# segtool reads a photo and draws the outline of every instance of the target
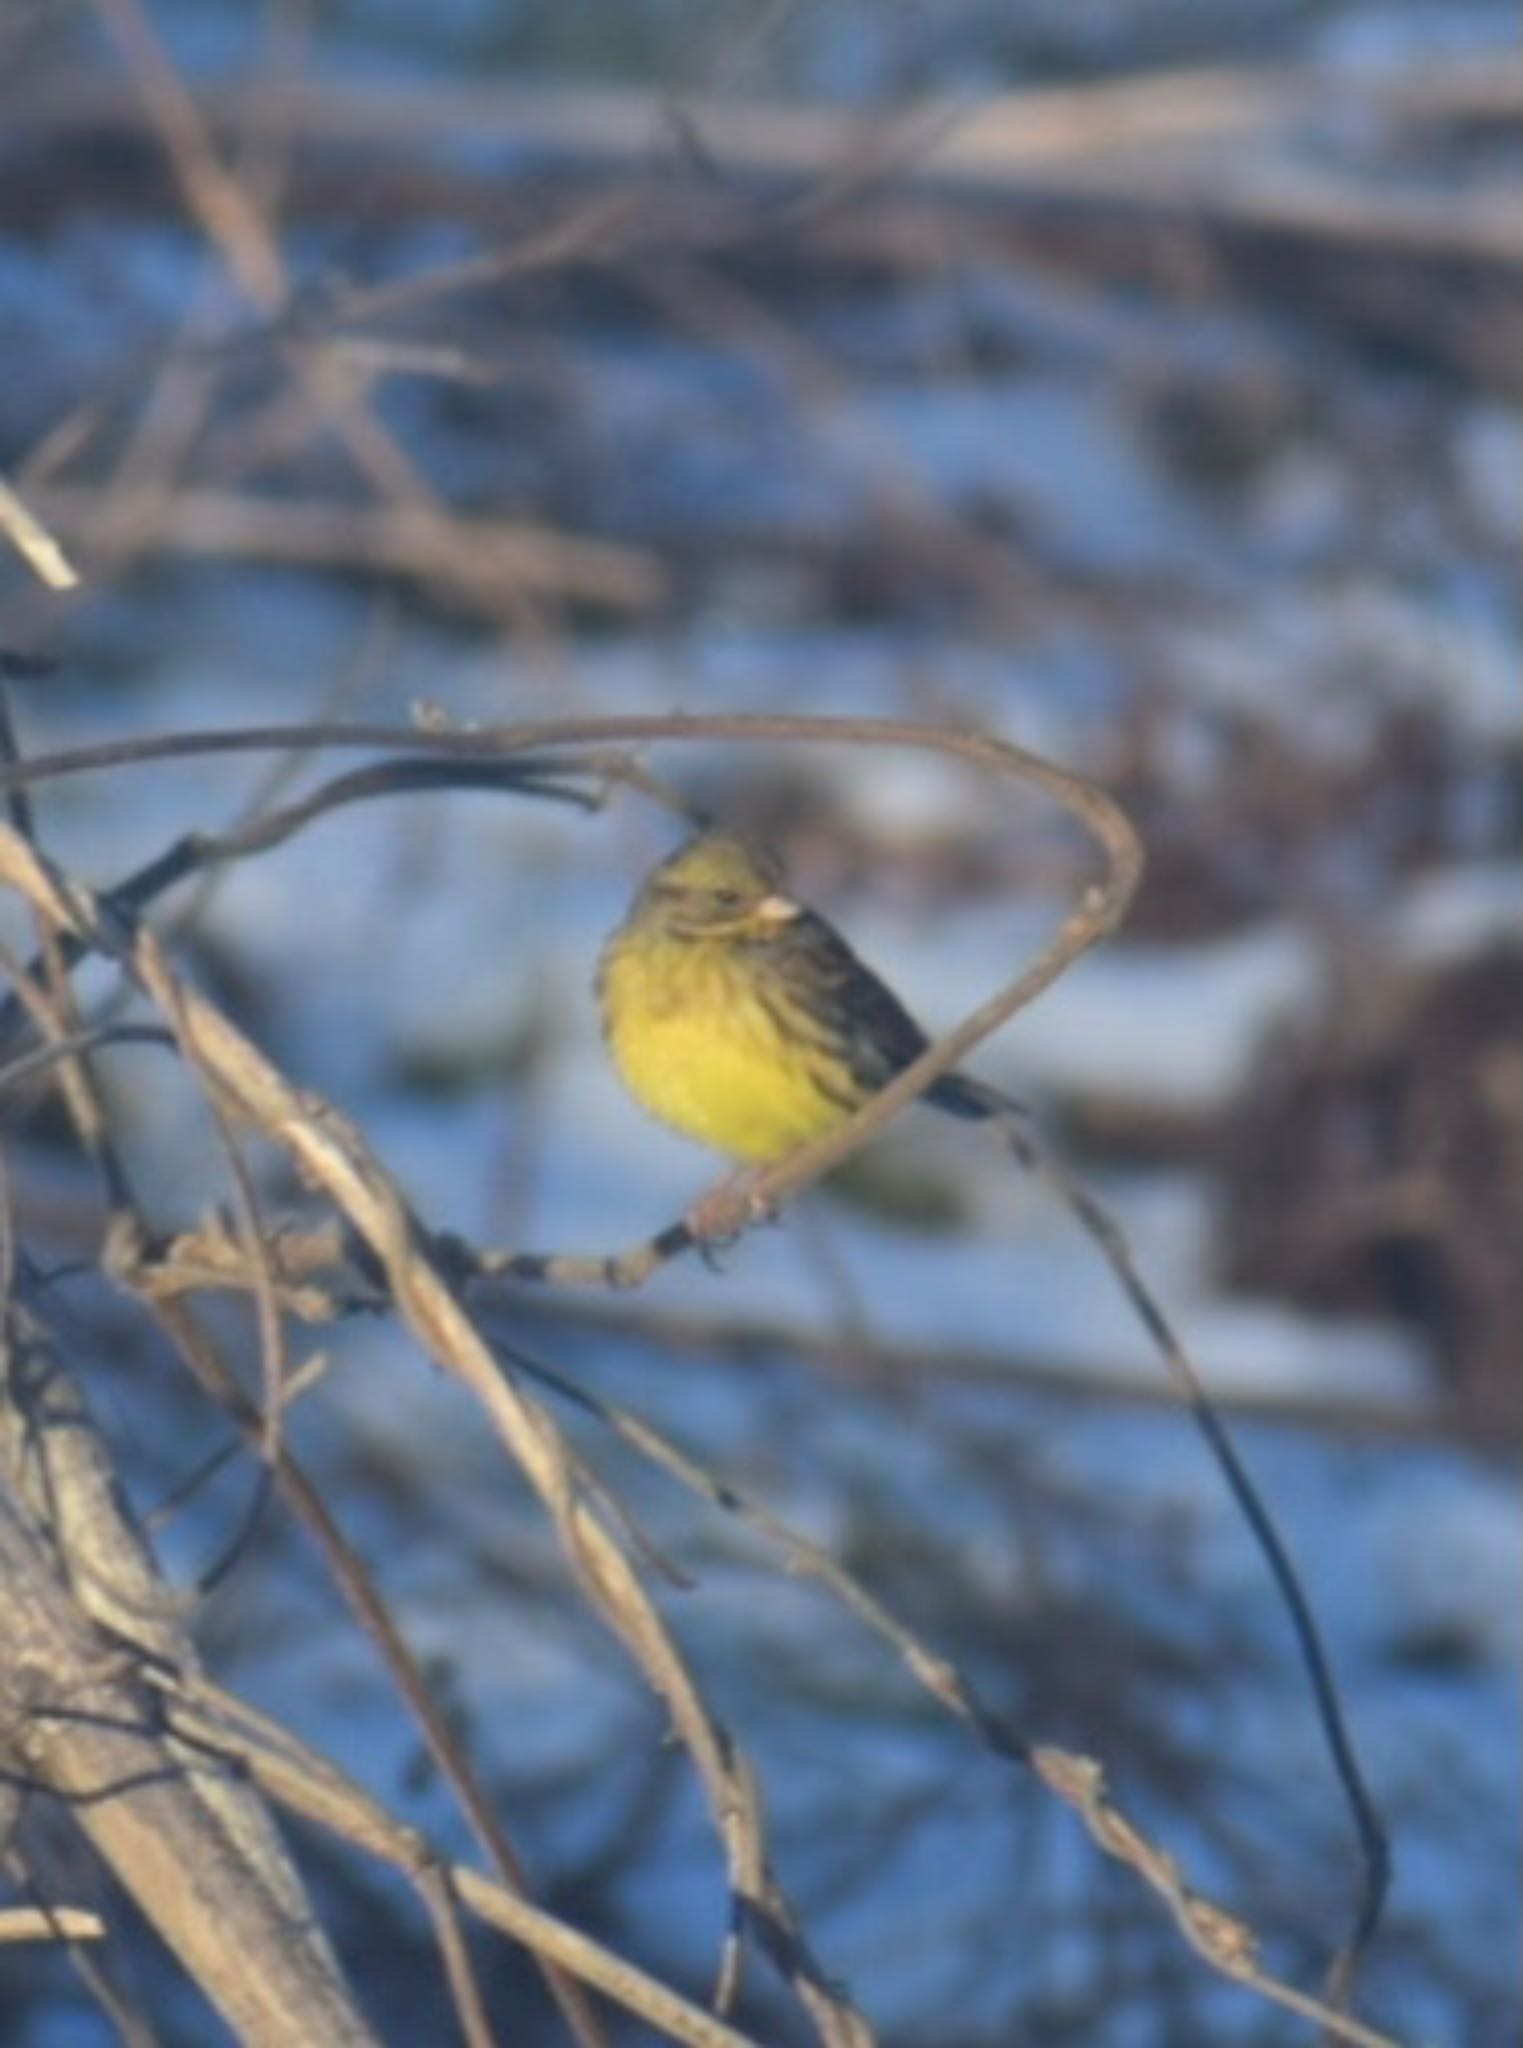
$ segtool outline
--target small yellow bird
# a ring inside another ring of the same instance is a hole
[[[751,1164],[767,1164],[842,1122],[926,1049],[927,1037],[892,993],[825,920],[786,893],[771,862],[733,837],[711,832],[688,842],[650,874],[603,952],[597,977],[604,1032],[615,1066],[631,1094],[653,1115],[712,1149]],[[983,1119],[1017,1106],[980,1082],[954,1073],[935,1081],[922,1099],[960,1117]]]

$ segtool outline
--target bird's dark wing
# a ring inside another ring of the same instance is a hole
[[[786,934],[788,976],[793,992],[849,1071],[864,1095],[878,1091],[926,1048],[926,1036],[894,994],[825,920],[806,910]]]
[[[929,1043],[925,1033],[886,984],[860,959],[833,927],[813,912],[804,911],[787,932],[788,979],[797,1005],[805,1010],[821,1048],[839,1058],[864,1096],[877,1092],[922,1053]],[[1023,1106],[984,1083],[954,1071],[931,1084],[923,1099],[932,1106],[963,1119],[980,1120],[1022,1110]]]

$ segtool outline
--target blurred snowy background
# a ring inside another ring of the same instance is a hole
[[[1523,1187],[1520,628],[1523,84],[1513,11],[1489,0],[763,7],[162,1],[32,5],[0,21],[0,461],[86,572],[64,599],[0,556],[0,643],[54,665],[10,692],[27,752],[187,728],[441,711],[459,722],[683,708],[903,715],[996,731],[1099,778],[1142,826],[1152,864],[1128,930],[1019,1020],[974,1064],[1031,1098],[1117,1210],[1234,1424],[1306,1576],[1397,1851],[1396,1889],[1360,2006],[1403,2043],[1498,2048],[1517,2040],[1520,1191]],[[1357,1866],[1284,1625],[1257,1558],[1135,1324],[1072,1226],[965,1130],[913,1113],[828,1190],[709,1270],[679,1263],[635,1300],[513,1301],[503,1327],[824,1542],[1033,1734],[1102,1756],[1125,1803],[1310,1986],[1347,1920]],[[614,1250],[669,1222],[711,1169],[622,1100],[600,1055],[589,987],[598,944],[671,826],[627,796],[590,822],[502,797],[456,795],[361,807],[219,877],[178,934],[184,956],[285,1069],[357,1118],[430,1222],[487,1243]],[[1310,2034],[1205,1976],[1152,1905],[1047,1802],[937,1716],[885,1651],[624,1450],[576,1420],[580,1446],[695,1586],[662,1599],[722,1714],[760,1762],[783,1880],[886,2041],[908,2048],[1290,2042]],[[578,1604],[554,1546],[454,1387],[366,1321],[333,1336],[331,1371],[291,1424],[502,1802],[543,1899],[702,1997],[724,1923],[712,1840],[651,1699]],[[1083,871],[1046,809],[900,754],[717,747],[660,754],[658,768],[736,823],[759,830],[931,1026],[948,1026],[1038,948]],[[216,1674],[331,1752],[455,1854],[467,1843],[401,1712],[292,1533],[273,1515],[203,1610]],[[52,1290],[78,1369],[145,1512],[224,1438],[145,1323],[86,1274]],[[48,849],[100,884],[261,799],[270,763],[237,757],[60,781],[36,799]],[[301,1839],[326,1914],[389,2040],[443,2039],[426,1933],[350,1859]],[[169,1061],[138,1048],[102,1060],[123,1140],[169,1231],[223,1196],[195,1100]],[[93,1184],[54,1108],[8,1106],[5,1161],[18,1232],[45,1264],[89,1257],[100,1225]],[[140,98],[144,25],[199,97],[252,212],[220,242],[196,219]],[[0,2038],[26,2048],[104,2039],[86,1995],[57,1956],[0,1950]],[[236,1463],[159,1531],[166,1563],[191,1578],[238,1522],[252,1482]],[[124,1966],[165,2041],[210,2038],[144,1937]],[[740,2017],[767,2041],[803,2038],[759,1974]],[[504,2016],[534,1992],[499,1948],[479,1961]],[[561,2038],[532,2008],[514,2039]]]

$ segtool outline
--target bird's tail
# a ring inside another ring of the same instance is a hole
[[[1029,1106],[989,1085],[955,1071],[937,1080],[926,1091],[923,1099],[932,1106],[962,1119],[982,1121],[997,1117],[1030,1117]]]

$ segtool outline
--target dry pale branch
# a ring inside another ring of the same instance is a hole
[[[284,1445],[271,1471],[275,1490],[312,1539],[342,1597],[379,1654],[398,1693],[411,1712],[430,1756],[453,1793],[504,1887],[521,1896],[529,1892],[528,1878],[506,1828],[480,1783],[361,1556],[346,1537],[319,1489]],[[265,1418],[248,1398],[184,1298],[155,1284],[159,1267],[123,1262],[121,1281],[146,1302],[199,1382],[234,1422],[248,1447],[258,1452],[267,1436]],[[589,2048],[603,2041],[602,2031],[580,1990],[548,1960],[547,1981],[575,2040]],[[302,1315],[284,1282],[284,1237],[266,1249],[266,1263],[283,1310]],[[223,1256],[246,1270],[247,1257],[230,1233],[215,1238]],[[281,1390],[283,1408],[300,1396],[299,1374]],[[316,1289],[299,1290],[309,1303]]]
[[[1352,2048],[1398,2048],[1392,2038],[1261,1968],[1256,1934],[1246,1923],[1188,1885],[1174,1858],[1133,1824],[1111,1800],[1099,1761],[1049,1744],[1034,1744],[985,1706],[966,1674],[896,1617],[861,1581],[828,1553],[727,1480],[718,1479],[650,1425],[612,1403],[602,1401],[526,1355],[516,1343],[503,1344],[504,1356],[602,1423],[683,1486],[749,1527],[782,1555],[790,1574],[816,1582],[865,1626],[893,1648],[914,1680],[948,1712],[971,1728],[995,1755],[1028,1766],[1045,1786],[1076,1813],[1101,1851],[1134,1870],[1163,1902],[1186,1941],[1207,1964],[1259,1996],[1321,2027],[1328,2040],[1350,2043]],[[1356,1941],[1338,1960],[1337,1978],[1347,1991],[1359,1953]]]
[[[487,1796],[365,1564],[297,1458],[282,1444],[272,1470],[272,1485],[298,1522],[306,1529],[350,1611],[379,1654],[398,1694],[413,1716],[426,1749],[451,1790],[505,1889],[526,1895],[529,1881],[504,1824]],[[235,1424],[247,1446],[257,1454],[265,1448],[268,1433],[265,1417],[246,1395],[197,1316],[190,1296],[205,1291],[159,1286],[160,1265],[129,1256],[118,1258],[118,1280],[146,1304],[199,1384]],[[263,1248],[260,1277],[269,1279],[284,1312],[310,1320],[320,1291],[312,1284],[292,1289],[287,1282],[289,1240],[285,1234]],[[604,2036],[578,1985],[570,1983],[551,1958],[543,1958],[550,1989],[577,2043],[594,2048]],[[231,1233],[220,1231],[208,1235],[212,1263],[248,1274],[248,1252]],[[300,1396],[302,1376],[298,1373],[280,1391],[283,1409]],[[429,1897],[442,1943],[446,1934],[440,1905]],[[329,1258],[339,1256],[340,1232],[329,1240]]]
[[[1401,2048],[1394,2038],[1264,1973],[1258,1965],[1255,1939],[1249,1928],[1188,1888],[1173,1860],[1146,1837],[1111,1803],[1102,1768],[1094,1759],[1044,1745],[1033,1752],[1032,1763],[1040,1778],[1081,1817],[1094,1840],[1105,1852],[1134,1869],[1164,1902],[1191,1947],[1213,1968],[1320,2029],[1325,2041],[1344,2042],[1351,2048]]]
[[[111,1468],[78,1394],[41,1331],[12,1300],[7,1319],[0,1435],[0,1575],[6,1615],[6,1655],[0,1662],[0,1726],[9,1779],[61,1803],[243,2041],[282,2048],[297,2040],[362,2044],[374,2039],[355,2008],[262,1802],[232,1769],[210,1766],[168,1730],[145,1668],[196,1670],[178,1606],[122,1511]]]
[[[0,879],[17,889],[45,919],[118,963],[158,1008],[211,1099],[227,1117],[252,1127],[289,1154],[304,1179],[327,1194],[383,1268],[391,1298],[426,1354],[466,1383],[538,1494],[589,1597],[665,1701],[702,1781],[724,1847],[731,1888],[746,1932],[770,1954],[810,2011],[825,2048],[858,2048],[870,2038],[864,2024],[811,1959],[767,1862],[759,1795],[741,1754],[708,1712],[667,1630],[578,1473],[560,1433],[545,1412],[502,1375],[491,1350],[387,1175],[358,1134],[318,1098],[294,1088],[214,1006],[173,972],[152,933],[45,866],[27,840],[0,829]],[[732,1995],[738,1956],[729,1956],[721,1975],[721,1997]]]
[[[182,733],[34,758],[24,766],[0,767],[0,790],[150,760],[189,759],[208,754],[274,750],[304,744],[312,750],[399,748],[448,757],[510,760],[537,750],[636,746],[672,741],[728,741],[745,744],[836,743],[935,753],[1039,790],[1063,806],[1096,842],[1104,863],[1103,879],[1086,892],[1037,961],[1001,988],[831,1133],[790,1155],[758,1177],[752,1192],[763,1203],[778,1204],[816,1182],[970,1051],[1055,981],[1079,955],[1119,925],[1141,876],[1143,856],[1138,836],[1119,806],[1094,784],[1009,741],[901,720],[787,715],[676,714],[548,720],[462,732],[440,730],[404,731],[392,726],[265,727],[230,733]],[[634,1285],[660,1261],[644,1245],[609,1262],[527,1262],[521,1270],[541,1276]],[[750,1219],[742,1207],[730,1219],[738,1229]],[[667,1248],[666,1256],[692,1242],[691,1234]]]
[[[847,1375],[897,1389],[925,1381],[1049,1397],[1071,1403],[1152,1410],[1177,1407],[1178,1391],[1157,1379],[1119,1370],[1104,1362],[1060,1363],[1046,1358],[938,1342],[933,1349],[864,1330],[843,1334],[765,1315],[710,1314],[610,1295],[534,1292],[535,1323],[587,1333],[635,1335],[670,1354],[743,1359],[784,1352],[828,1375]],[[1411,1403],[1384,1400],[1231,1385],[1212,1394],[1218,1409],[1237,1418],[1373,1439],[1434,1441],[1436,1422]],[[331,1226],[284,1230],[270,1248],[272,1277],[284,1310],[305,1323],[322,1324],[380,1306],[380,1296],[351,1269],[342,1232]],[[246,1258],[215,1216],[156,1247],[137,1277],[147,1298],[169,1301],[205,1292],[246,1293],[250,1284]],[[1439,1436],[1466,1441],[1464,1419],[1442,1416],[1437,1425]],[[122,1031],[89,1035],[88,1043],[136,1034]],[[166,1035],[156,1030],[145,1034],[162,1043]]]
[[[0,475],[0,529],[43,583],[53,590],[66,590],[77,586],[79,577],[57,540],[6,480]]]
[[[413,574],[428,573],[445,589],[511,621],[532,625],[537,617],[533,578],[519,578],[522,551],[504,547],[499,533],[483,551],[483,535],[455,516],[371,404],[371,382],[354,354],[288,344],[282,333],[292,297],[291,279],[277,230],[247,185],[225,164],[204,114],[176,69],[139,0],[96,0],[96,11],[121,52],[141,107],[170,164],[182,202],[252,307],[282,341],[276,355],[298,408],[303,437],[307,424],[333,434],[384,514],[341,560],[366,559]],[[142,547],[143,521],[158,494],[124,488],[118,503],[109,492],[97,502],[91,535],[105,548]],[[244,507],[233,552],[290,557],[279,531],[292,517],[291,507],[271,508],[274,523],[261,519],[258,501]],[[325,507],[306,527],[297,558],[331,561],[331,516]],[[189,526],[175,526],[179,542],[204,551],[207,542],[194,536],[214,529],[228,508],[214,496]],[[618,580],[611,549],[597,569],[597,581]],[[193,390],[186,426],[200,419],[205,393]],[[276,96],[295,114],[288,79],[276,88]],[[280,117],[273,130],[284,144],[290,124]],[[537,558],[542,570],[547,546],[543,536]],[[648,589],[654,574],[646,564],[642,578]]]
[[[208,1753],[235,1762],[278,1804],[353,1844],[417,1882],[441,1879],[474,1915],[689,2048],[756,2048],[756,2044],[719,2018],[696,2007],[571,1926],[463,1865],[442,1865],[421,1835],[398,1823],[331,1762],[236,1700],[203,1682],[185,1685],[170,1677],[163,1684],[168,1719],[185,1740]]]
[[[61,1906],[52,1909],[28,1908],[0,1908],[0,1945],[28,1942],[81,1941],[100,1939],[105,1933],[105,1924],[97,1914],[84,1909]]]
[[[131,532],[134,547],[186,554],[390,573],[481,595],[510,583],[532,594],[560,596],[627,612],[650,609],[663,594],[663,575],[652,559],[635,548],[583,540],[524,522],[441,516],[436,509],[408,503],[377,505],[292,501],[187,487],[132,491],[118,497],[79,486],[54,485],[36,494],[59,531],[86,544],[102,544],[118,526]]]
[[[725,1477],[717,1476],[644,1420],[593,1394],[527,1354],[516,1341],[497,1337],[504,1359],[584,1412],[682,1486],[752,1530],[782,1557],[790,1576],[814,1582],[892,1648],[913,1680],[998,1756],[1030,1767],[1049,1791],[1072,1809],[1103,1853],[1130,1867],[1161,1900],[1186,1941],[1205,1963],[1247,1990],[1321,2028],[1327,2039],[1359,2048],[1397,2048],[1392,2038],[1265,1971],[1259,1960],[1257,1938],[1249,1925],[1189,1885],[1173,1857],[1125,1816],[1109,1795],[1099,1761],[1049,1744],[1033,1744],[983,1704],[968,1676],[900,1620],[840,1561]],[[319,1319],[344,1314],[353,1281],[345,1276],[342,1238],[330,1230],[291,1236],[278,1247],[283,1295],[294,1312]],[[245,1291],[250,1283],[246,1258],[228,1235],[212,1229],[178,1239],[144,1275],[144,1286],[169,1298],[204,1289]],[[279,1783],[270,1783],[271,1797],[282,1797]]]
[[[1028,169],[1076,172],[1117,160],[1133,172],[1151,150],[1173,156],[1181,145],[1231,141],[1359,99],[1402,123],[1507,117],[1523,100],[1523,64],[1501,52],[1331,80],[1324,67],[1218,66],[1027,90],[960,107],[963,118],[918,175],[928,182],[994,178]],[[214,136],[277,126],[300,142],[330,141],[417,150],[445,140],[509,145],[539,159],[624,168],[659,163],[671,152],[673,103],[670,93],[627,90],[388,83],[384,91],[323,81],[320,87],[284,80],[276,93],[254,84],[199,93],[196,108]],[[708,160],[729,175],[827,179],[882,145],[883,114],[685,93],[677,109]],[[15,114],[24,127],[117,128],[133,116],[111,85],[78,77],[56,80]]]
[[[99,0],[97,12],[122,53],[149,118],[161,137],[185,193],[209,240],[225,252],[231,272],[254,303],[272,311],[285,294],[284,266],[264,216],[219,157],[208,130],[137,0]]]
[[[583,1411],[682,1486],[749,1528],[782,1557],[790,1576],[814,1582],[893,1649],[912,1678],[953,1717],[966,1724],[995,1755],[1024,1764],[1077,1815],[1101,1851],[1130,1867],[1161,1900],[1182,1935],[1204,1962],[1243,1988],[1322,2028],[1327,2038],[1359,2048],[1396,2048],[1391,2038],[1264,1970],[1255,1934],[1247,1924],[1189,1885],[1171,1854],[1137,1828],[1110,1798],[1099,1761],[1049,1744],[1035,1745],[984,1705],[968,1676],[900,1620],[841,1562],[725,1477],[715,1475],[644,1420],[589,1392],[527,1354],[516,1340],[497,1338],[504,1359]],[[297,1314],[342,1315],[350,1282],[343,1277],[343,1242],[330,1230],[292,1237],[279,1246],[284,1296]],[[249,1285],[247,1258],[224,1233],[201,1231],[170,1246],[163,1260],[145,1270],[144,1285],[171,1297],[201,1288],[245,1290]]]
[[[726,184],[820,193],[842,179],[860,191],[863,163],[892,169],[896,189],[917,198],[1120,215],[1139,221],[1172,216],[1226,231],[1269,229],[1310,249],[1401,250],[1415,256],[1459,253],[1515,271],[1523,254],[1515,209],[1503,190],[1467,205],[1307,167],[1293,176],[1236,148],[1244,138],[1357,103],[1395,123],[1505,117],[1523,103],[1523,66],[1501,53],[1361,80],[1329,79],[1325,70],[1218,67],[923,107],[910,115],[911,146],[882,115],[689,95],[681,103],[682,128]],[[634,92],[450,87],[369,89],[322,85],[240,88],[198,96],[193,112],[207,135],[277,125],[302,149],[338,142],[414,152],[471,139],[528,155],[540,165],[628,178],[670,163],[673,107],[668,95]],[[138,118],[118,91],[85,81],[54,88],[17,114],[30,127],[123,129]],[[222,229],[211,184],[193,202],[209,230]],[[181,158],[181,182],[195,195],[191,159]],[[173,132],[157,105],[152,115],[161,135]],[[1234,174],[1226,174],[1223,148],[1236,150]],[[244,255],[251,282],[263,265]],[[731,204],[730,231],[745,219]]]
[[[298,1382],[283,1369],[283,1323],[255,1191],[230,1131],[222,1129],[222,1144],[241,1212],[236,1247],[244,1272],[254,1276],[266,1399],[263,1413],[249,1401],[196,1319],[192,1304],[148,1300],[193,1374],[240,1426],[255,1452],[273,1466],[277,1486],[323,1551],[334,1578],[385,1661],[400,1694],[415,1714],[425,1741],[505,1883],[523,1888],[524,1878],[502,1825],[482,1791],[364,1568],[295,1462],[284,1454],[278,1428],[288,1390]],[[79,949],[44,923],[44,965],[51,985],[47,993],[0,947],[18,999],[46,1044],[8,1063],[3,1080],[21,1084],[47,1064],[63,1064],[73,1086],[69,1095],[80,1135],[113,1191],[112,1257],[125,1281],[132,1277],[131,1247],[141,1238],[125,1174],[115,1158],[89,1071],[77,1056],[108,1038],[146,1038],[172,1044],[168,1034],[150,1027],[68,1033],[71,987],[58,979],[79,956]],[[181,842],[152,863],[136,882],[150,895],[176,878],[227,856],[233,845],[279,843],[280,836],[339,802],[376,793],[377,772],[362,770],[317,789],[288,810],[252,816],[225,841]],[[452,1898],[432,1884],[421,1884],[461,2025],[472,2048],[491,2040],[467,1953],[459,1937]],[[573,2037],[584,2048],[597,2048],[605,2037],[583,1991],[552,1963],[544,1964],[549,1986]],[[394,791],[418,786],[438,764],[401,763],[386,785]],[[490,778],[491,783],[538,790],[535,774],[512,763]],[[23,825],[27,822],[24,790],[8,798]],[[96,1996],[109,1998],[109,1987],[96,1977]]]
[[[1059,974],[1078,952],[1118,921],[1138,877],[1141,852],[1126,820],[1101,792],[1019,749],[987,739],[888,721],[674,717],[661,719],[557,721],[472,736],[435,732],[420,736],[432,751],[534,761],[531,749],[695,737],[772,742],[806,739],[926,747],[1035,785],[1067,806],[1099,841],[1109,865],[1106,883],[1089,891],[1036,962],[943,1039],[836,1133],[784,1160],[764,1178],[762,1198],[775,1202],[805,1186]],[[236,1101],[240,1113],[289,1145],[356,1224],[385,1269],[391,1295],[435,1353],[465,1354],[457,1369],[477,1385],[476,1333],[466,1338],[450,1320],[447,1270],[431,1269],[413,1225],[325,1112],[292,1101],[284,1084],[264,1071],[250,1094],[249,1050],[214,1013],[198,1014],[194,1032],[176,1010],[193,999],[175,985],[146,934],[136,930],[112,939],[89,904],[73,921],[80,938],[116,952],[171,1020],[192,1060]],[[1188,1361],[1100,1209],[1020,1130],[1010,1133],[1019,1157],[1048,1174],[1103,1250],[1181,1381],[1290,1603],[1317,1698],[1370,1858],[1370,1897],[1379,1905],[1384,1846],[1359,1780],[1314,1626],[1269,1520],[1205,1404]],[[1257,1972],[1247,1931],[1180,1885],[1169,1858],[1130,1828],[1104,1799],[1096,1764],[1050,1750],[1043,1780],[1078,1808],[1099,1844],[1130,1863],[1164,1896],[1191,1945],[1223,1972],[1351,2040],[1376,2040],[1369,2030]],[[1019,1737],[994,1727],[943,1662],[899,1631],[866,1596],[817,1571],[860,1615],[895,1641],[920,1680],[1008,1755],[1033,1756]],[[696,1243],[697,1233],[684,1223],[632,1253],[594,1262],[507,1256],[475,1260],[473,1268],[560,1278],[636,1282],[661,1259]],[[162,744],[99,750],[32,764],[33,775],[68,773],[135,759],[213,751],[220,743],[210,735],[177,735]],[[568,1516],[569,1476],[553,1455],[531,1474],[561,1525],[568,1550],[587,1567],[584,1526]],[[397,736],[380,728],[331,728],[307,736],[313,745],[381,745]],[[626,1624],[626,1636],[664,1690],[671,1686],[666,1647]],[[684,1724],[679,1720],[715,1795],[710,1732]],[[186,1254],[206,1277],[238,1260],[234,1246],[211,1260],[203,1243]],[[285,745],[291,736],[279,731],[232,736],[238,745]],[[623,1585],[597,1587],[605,1611],[626,1614]],[[531,1404],[519,1402],[533,1441],[545,1418]],[[516,1445],[521,1418],[504,1416],[497,1426]],[[346,1158],[325,1157],[322,1141],[336,1137]],[[749,1205],[729,1219],[736,1230],[749,1222]],[[276,1270],[270,1284],[286,1288],[295,1276]],[[1360,1932],[1374,1909],[1366,1899]]]

